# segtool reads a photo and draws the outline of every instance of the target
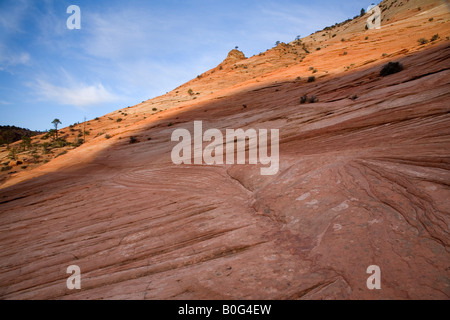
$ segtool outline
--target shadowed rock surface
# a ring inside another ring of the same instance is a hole
[[[380,60],[365,63],[373,47],[358,43],[354,70],[325,74],[312,83],[296,80],[296,75],[305,75],[306,65],[295,65],[266,75],[267,79],[239,81],[208,96],[168,110],[156,117],[137,122],[127,128],[118,129],[111,140],[94,140],[34,170],[8,180],[0,191],[0,297],[4,299],[448,299],[450,295],[449,215],[450,207],[450,45],[447,41],[417,49],[416,36],[406,44],[392,44],[396,31],[429,19],[410,15],[396,25],[373,33],[387,45],[375,49]],[[170,141],[172,131],[182,127],[192,132],[194,120],[202,120],[204,129],[271,128],[280,129],[280,172],[274,176],[260,176],[260,166],[244,165],[173,165],[169,154],[176,143]],[[381,58],[380,51],[397,46],[393,59],[403,65],[403,71],[384,77],[380,77],[380,70],[388,60]],[[81,266],[82,290],[69,291],[66,287],[66,268],[71,265]],[[368,290],[366,268],[371,265],[381,266],[382,290]],[[328,47],[328,70],[341,68],[342,62],[334,50],[341,52],[341,43]],[[445,22],[437,26],[442,37],[449,34],[448,13],[441,3],[436,3]],[[300,104],[300,97],[317,95],[319,102]],[[325,49],[307,58],[320,60]],[[137,137],[139,143],[129,144],[129,136]],[[140,113],[144,105],[132,108]]]

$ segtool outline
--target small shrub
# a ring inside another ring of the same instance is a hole
[[[403,65],[398,62],[389,62],[388,64],[384,65],[380,72],[380,76],[386,76],[400,72],[403,70]]]
[[[50,151],[49,146],[50,148],[50,144],[48,142],[44,142],[42,145],[43,152],[44,154],[48,154]]]
[[[22,167],[21,165],[21,169],[25,169],[24,170],[28,168],[28,166],[27,165],[23,165]]]
[[[106,134],[105,137],[106,139],[110,139],[112,137],[108,134]]]
[[[173,126],[173,123],[171,121],[168,125],[169,127]]]
[[[38,163],[40,158],[41,157],[37,154],[33,154],[33,157],[34,163]]]
[[[307,101],[308,100],[308,96],[306,95],[305,95],[301,97],[300,100],[300,104],[305,104]]]
[[[83,143],[84,145],[84,140],[82,139],[78,139],[72,144],[74,147],[78,147],[82,145]]]
[[[191,89],[189,89],[188,92],[188,94],[192,96],[193,94],[194,96],[194,91]]]
[[[63,151],[56,156],[57,157],[67,154],[69,152],[66,150],[64,151]]]
[[[158,109],[157,108],[153,108],[152,111],[156,112]]]
[[[434,18],[431,18],[427,21],[431,22],[434,21]]]
[[[120,122],[124,120],[122,118],[118,118],[118,119],[115,121],[119,123]]]
[[[314,82],[316,80],[315,76],[312,76],[308,77],[308,83]]]
[[[345,51],[343,54],[344,56],[348,54],[349,53]]]
[[[9,153],[8,156],[11,160],[17,160],[17,150],[16,148],[12,148]]]
[[[312,95],[309,99],[309,103],[314,103],[319,101],[317,97],[313,95],[313,97]]]
[[[419,44],[423,45],[428,43],[428,40],[424,38],[421,38],[418,40]]]
[[[64,147],[69,144],[66,140],[62,139],[59,139],[53,143],[52,147],[56,148],[60,148]]]
[[[350,99],[354,101],[354,100],[358,99],[358,96],[357,95],[353,95]]]
[[[13,168],[10,166],[5,166],[4,168],[3,166],[1,170],[2,172],[11,170]]]
[[[129,141],[130,144],[134,144],[139,142],[139,140],[134,136],[130,136]]]
[[[366,35],[365,40],[368,40],[370,38],[367,36]]]
[[[430,41],[432,42],[438,40],[440,38],[439,34],[434,34],[436,35],[433,35]]]

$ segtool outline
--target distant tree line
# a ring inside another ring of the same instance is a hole
[[[27,129],[14,126],[0,126],[0,145],[8,145],[17,141],[23,140],[23,137],[30,137],[38,135],[43,133],[44,132],[34,131]]]

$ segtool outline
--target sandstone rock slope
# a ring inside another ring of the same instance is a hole
[[[319,45],[312,46],[314,35],[297,42],[282,44],[260,55],[247,58],[236,49],[216,68],[165,95],[118,112],[129,114],[118,129],[117,112],[91,122],[93,133],[104,132],[111,135],[110,139],[99,136],[43,165],[9,176],[0,190],[0,298],[5,299],[448,299],[450,295],[449,215],[450,209],[450,30],[448,6],[442,1],[399,1],[382,1],[385,10],[383,27],[379,30],[364,30],[364,16],[334,28],[337,36],[323,37]],[[280,170],[276,176],[262,176],[256,165],[173,165],[170,156],[172,148],[171,133],[180,127],[192,131],[194,120],[202,120],[204,129],[269,128],[280,129]],[[82,273],[82,290],[68,290],[66,268],[78,264]],[[368,290],[366,268],[375,264],[381,268],[381,290]],[[403,71],[383,77],[380,69],[390,61],[402,63]],[[317,96],[315,103],[300,103],[301,96]],[[436,33],[439,37],[423,45],[416,41],[421,38],[431,39]]]

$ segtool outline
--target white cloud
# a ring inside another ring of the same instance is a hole
[[[48,82],[41,80],[37,81],[36,89],[38,93],[43,99],[55,102],[64,105],[70,105],[80,107],[94,106],[105,103],[115,102],[121,100],[121,97],[109,91],[100,83],[94,85],[78,84],[66,87],[54,85]]]
[[[26,65],[30,63],[31,57],[29,53],[25,52],[21,52],[15,53],[5,48],[6,47],[0,44],[0,71],[3,70],[8,69],[6,68],[11,67],[19,65]]]

